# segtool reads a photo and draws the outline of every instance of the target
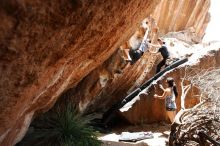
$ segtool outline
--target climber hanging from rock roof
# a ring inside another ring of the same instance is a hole
[[[139,60],[145,51],[148,50],[148,43],[147,38],[149,29],[147,25],[148,23],[149,22],[145,22],[146,24],[145,29],[144,27],[140,27],[138,31],[131,37],[132,38],[120,47],[120,48],[124,50],[125,54],[125,60],[133,64],[138,60]]]

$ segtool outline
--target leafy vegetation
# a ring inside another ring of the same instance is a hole
[[[89,121],[85,118],[76,113],[75,109],[70,105],[69,105],[64,108],[57,108],[56,110],[48,112],[39,117],[39,119],[33,122],[32,125],[33,129],[24,139],[19,145],[24,146],[30,145],[35,146],[100,146],[102,142],[97,139],[97,134],[93,129],[92,127],[88,126]]]

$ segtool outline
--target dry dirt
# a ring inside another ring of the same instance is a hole
[[[164,146],[168,145],[168,138],[170,131],[170,125],[165,123],[154,123],[156,124],[152,124],[133,126],[128,126],[114,129],[111,133],[103,135],[100,138],[103,142],[102,146]],[[145,139],[137,142],[120,142],[118,141],[119,137],[122,132],[143,132],[147,132],[151,131],[153,134],[154,138],[149,139]]]

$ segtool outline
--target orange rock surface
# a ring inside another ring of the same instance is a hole
[[[152,17],[156,19],[157,24],[160,29],[161,33],[165,34],[166,33],[176,31],[186,30],[190,29],[192,33],[192,35],[196,35],[197,39],[194,41],[199,42],[200,42],[203,37],[205,33],[205,30],[210,19],[210,15],[208,12],[210,5],[210,0],[193,0],[195,1],[187,0],[178,1],[174,0],[161,0],[160,4],[158,5],[152,15]]]
[[[166,3],[166,1],[154,0],[155,1],[145,0],[132,0],[128,1],[124,0],[105,1],[55,0],[51,1],[35,0],[22,0],[18,1],[8,0],[2,0],[0,6],[0,16],[1,20],[0,27],[0,108],[0,146],[11,146],[20,141],[26,132],[29,125],[35,115],[51,108],[58,98],[70,97],[77,104],[82,112],[106,111],[110,106],[126,96],[127,91],[131,91],[141,84],[147,79],[151,77],[154,71],[156,57],[147,53],[133,66],[127,65],[121,57],[120,52],[117,48],[129,39],[139,26],[140,22],[152,13],[156,16],[165,14],[159,9],[160,5]],[[161,25],[158,20],[162,21],[162,19],[157,19],[161,32],[179,31],[193,26],[199,36],[203,36],[207,23],[207,12],[209,1],[207,0],[205,5],[195,3],[194,6],[199,7],[191,10],[196,11],[193,16],[188,10],[189,1],[183,0],[188,2],[183,4],[187,10],[180,14],[191,18],[184,21],[178,21],[177,27],[173,23],[177,21],[166,21],[166,27]],[[169,17],[177,17],[176,13],[169,13]]]
[[[149,15],[158,3],[158,0],[153,2],[148,0],[144,1],[139,0],[123,1],[125,0],[103,1],[57,0],[51,0],[47,1],[41,0],[24,0],[20,1],[8,0],[2,0],[0,6],[0,16],[1,20],[0,29],[0,42],[1,46],[0,57],[0,109],[0,146],[7,146],[13,145],[23,137],[35,112],[42,110],[47,110],[54,104],[61,93],[71,87],[75,87],[83,78],[109,58],[122,42],[128,39],[137,27],[139,22]]]

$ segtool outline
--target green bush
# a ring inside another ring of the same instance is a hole
[[[52,112],[48,112],[39,117],[39,119],[33,122],[32,127],[33,125],[33,129],[28,136],[26,136],[22,145],[26,145],[28,142],[28,145],[37,146],[100,146],[102,142],[97,139],[97,134],[93,129],[92,127],[88,126],[89,121],[76,113],[74,108],[69,105],[64,108],[65,109],[58,108]]]

